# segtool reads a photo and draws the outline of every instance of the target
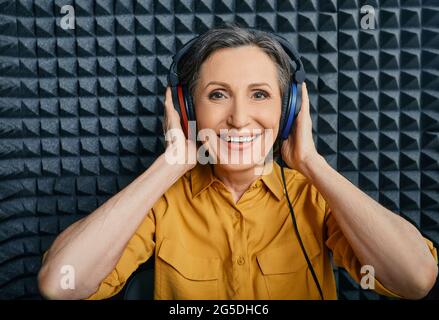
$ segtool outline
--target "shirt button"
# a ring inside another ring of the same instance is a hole
[[[239,256],[237,260],[237,262],[239,265],[243,265],[245,262],[245,261],[244,257],[240,256]]]
[[[235,215],[236,219],[240,219],[241,216],[239,212],[235,212]]]

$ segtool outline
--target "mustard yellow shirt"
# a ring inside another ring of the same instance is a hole
[[[155,254],[154,299],[321,299],[318,292],[294,231],[292,221],[283,190],[279,164],[274,163],[272,172],[257,179],[235,205],[231,194],[220,180],[213,175],[211,166],[198,164],[178,180],[155,204],[128,243],[114,270],[103,279],[97,291],[86,299],[101,299],[110,297],[118,293],[139,265]],[[337,299],[336,284],[329,254],[332,250],[334,263],[347,270],[354,280],[359,284],[361,265],[322,196],[310,182],[296,170],[285,169],[289,195],[294,208],[301,237],[320,283],[325,299]],[[387,289],[375,278],[375,291],[381,294],[394,297],[399,297]],[[437,262],[437,252],[430,240],[425,240]]]

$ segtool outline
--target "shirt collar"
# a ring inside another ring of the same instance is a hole
[[[192,198],[196,197],[200,193],[210,186],[216,178],[213,174],[212,169],[210,164],[204,164],[197,163],[195,167],[190,171]]]
[[[213,173],[211,164],[204,164],[197,163],[197,165],[192,169],[190,174],[192,197],[194,198],[203,191],[207,189],[215,180],[221,182]],[[281,179],[280,166],[274,161],[270,163],[268,163],[264,166],[262,175],[254,182],[255,184],[258,179],[262,180],[265,185],[276,198],[277,200],[281,200],[284,195],[283,184]]]
[[[277,199],[277,200],[281,200],[284,196],[284,189],[281,176],[280,167],[275,161],[270,162],[272,163],[267,163],[264,168],[263,174],[262,174],[261,178],[264,183]]]

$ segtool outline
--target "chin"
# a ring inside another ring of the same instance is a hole
[[[218,163],[214,165],[225,171],[232,172],[249,171],[247,170],[255,169],[259,167],[259,165],[255,163],[243,164],[224,164]]]
[[[229,143],[220,140],[219,142],[220,150],[216,165],[220,167],[225,170],[233,172],[246,171],[259,168],[263,166],[268,154],[270,150],[265,150],[264,146],[268,144],[263,143],[265,136],[262,134],[259,138],[254,141],[251,146],[243,150],[236,147],[234,149],[230,147]]]

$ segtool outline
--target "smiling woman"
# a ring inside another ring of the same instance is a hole
[[[171,132],[165,151],[148,169],[129,185],[89,215],[66,229],[45,254],[39,280],[41,292],[48,298],[99,299],[111,297],[121,290],[138,266],[154,255],[155,259],[154,298],[162,299],[337,299],[337,293],[330,252],[336,265],[346,269],[356,282],[361,282],[363,266],[373,271],[373,277],[368,276],[367,288],[388,296],[415,299],[424,297],[433,285],[437,275],[437,253],[431,241],[423,237],[413,225],[376,202],[335,171],[316,150],[313,140],[308,94],[300,61],[292,62],[277,38],[262,31],[244,29],[236,26],[225,26],[210,30],[193,40],[190,49],[178,67],[177,82],[166,89],[164,128],[166,135]],[[217,162],[204,164],[188,161],[198,155],[195,141],[186,138],[183,132],[192,112],[188,106],[190,100],[202,145]],[[62,275],[59,271],[66,263],[75,269],[76,287],[72,290],[64,290],[59,286]],[[280,167],[269,155],[276,140],[281,147],[278,151],[288,168]],[[176,152],[186,161],[172,165],[166,161],[166,155]],[[248,163],[241,161],[256,146],[261,152]],[[285,122],[296,117],[293,128],[280,138]],[[238,156],[238,163],[230,163],[232,155]]]

